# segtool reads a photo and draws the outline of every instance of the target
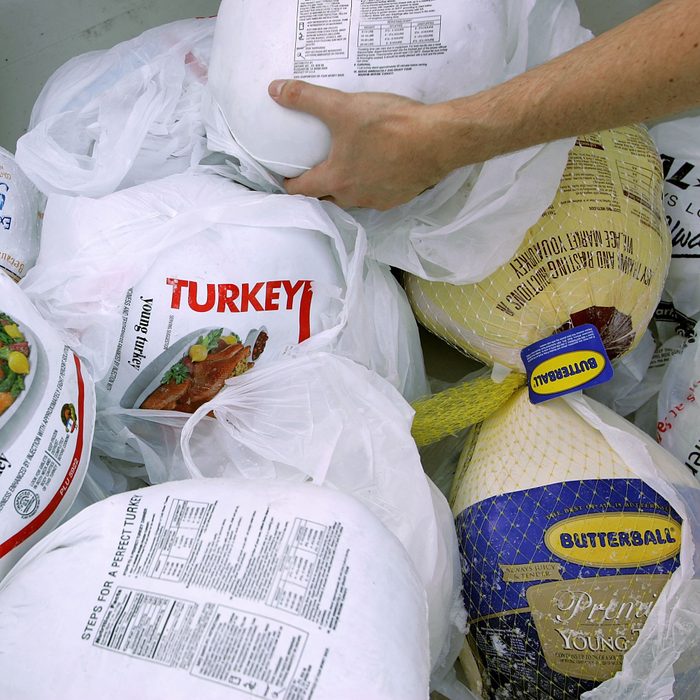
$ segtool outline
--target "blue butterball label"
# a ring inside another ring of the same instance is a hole
[[[530,401],[535,404],[597,385],[610,380],[613,375],[613,369],[598,331],[593,324],[585,324],[569,330],[561,332],[528,346],[521,351],[521,356],[526,372]]]
[[[590,479],[548,485],[487,498],[465,509],[456,518],[462,565],[464,596],[469,618],[472,647],[484,668],[485,686],[490,697],[507,697],[568,700],[579,696],[620,671],[623,656],[634,644],[669,576],[679,565],[681,519],[671,506],[640,479]]]

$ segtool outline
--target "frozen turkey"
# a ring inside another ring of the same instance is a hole
[[[424,700],[428,697],[429,655],[425,591],[402,545],[362,504],[337,491],[309,484],[237,483],[222,478],[174,482],[114,496],[81,512],[28,554],[0,589],[0,630],[4,648],[0,658],[0,695],[17,700],[35,700],[52,695],[58,686],[66,697],[116,699],[132,692],[143,698],[165,697],[175,700],[266,697],[327,700]]]
[[[646,329],[659,300],[670,261],[671,242],[663,215],[661,166],[653,143],[643,128],[631,126],[580,137],[571,152],[555,198],[528,233],[511,260],[477,284],[461,285],[427,281],[415,275],[406,275],[405,286],[416,316],[424,326],[460,349],[489,364],[497,363],[522,372],[520,352],[526,346],[560,331],[588,323],[597,327],[609,358],[614,359],[636,345]]]

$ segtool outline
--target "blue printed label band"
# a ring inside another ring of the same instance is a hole
[[[461,555],[465,602],[476,647],[485,667],[486,684],[496,696],[502,693],[525,698],[574,698],[614,674],[620,667],[624,652],[633,645],[666,580],[679,564],[681,519],[668,503],[639,479],[576,480],[505,494],[475,503],[456,518]]]

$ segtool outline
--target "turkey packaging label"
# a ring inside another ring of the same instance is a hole
[[[430,103],[474,92],[496,82],[503,67],[501,46],[505,43],[507,27],[499,10],[489,2],[454,3],[447,0],[429,0],[413,3],[364,2],[356,3],[345,0],[329,4],[308,0],[292,3],[264,0],[252,13],[242,0],[224,0],[218,14],[210,67],[210,87],[236,140],[257,160],[278,173],[289,176],[299,173],[323,159],[329,148],[329,130],[316,118],[280,108],[269,99],[266,86],[273,78],[292,77],[349,91],[370,90],[390,91]]]
[[[93,387],[78,358],[40,317],[20,289],[7,277],[0,275],[0,578],[4,575],[29,545],[57,524],[71,505],[80,487],[88,462],[94,422],[94,404]]]
[[[333,272],[332,253],[329,240],[310,231],[281,231],[224,227],[220,230],[212,229],[160,257],[137,284],[125,291],[122,309],[122,325],[112,366],[99,386],[124,408],[166,409],[192,412],[222,389],[225,380],[269,359],[279,358],[289,347],[301,343],[323,327],[322,319],[329,314],[331,303],[329,291],[343,283]]]
[[[321,698],[420,700],[428,696],[429,663],[425,592],[400,542],[363,506],[343,493],[309,484],[245,483],[211,479],[174,482],[112,497],[83,511],[28,555],[0,591],[2,609],[14,612],[0,621],[3,639],[11,651],[0,658],[0,687],[4,698],[44,698],[57,682],[68,697],[120,698],[129,687],[143,697],[200,698]],[[27,663],[23,675],[16,672],[18,659],[26,654]],[[40,626],[44,631],[38,639],[25,633]],[[105,682],[109,678],[119,678],[119,684]]]
[[[514,398],[473,432],[463,455],[455,482],[454,505],[463,564],[464,589],[474,647],[483,664],[485,679],[494,696],[575,697],[615,675],[622,665],[623,655],[637,643],[659,595],[680,562],[683,517],[654,488],[639,477],[598,431],[561,399],[533,407],[523,389]],[[647,437],[639,434],[652,458],[663,464],[667,456]]]
[[[39,220],[42,196],[19,167],[10,153],[0,147],[0,270],[6,272],[17,282],[34,263],[38,254],[39,240]]]
[[[692,117],[667,122],[656,125],[650,131],[660,153],[664,172],[664,208],[673,244],[672,259],[665,287],[672,297],[674,304],[682,313],[693,316],[700,312],[700,196],[697,189],[700,184],[700,149],[697,144],[700,133],[700,117]]]

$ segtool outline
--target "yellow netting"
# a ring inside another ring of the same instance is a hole
[[[418,446],[425,446],[484,420],[501,407],[519,387],[525,385],[525,374],[511,373],[500,383],[496,383],[488,376],[480,377],[413,403],[415,415],[412,427],[413,436]]]
[[[523,241],[511,259],[478,282],[464,285],[425,280],[411,274],[404,275],[404,287],[417,319],[425,328],[466,354],[488,365],[498,364],[522,373],[521,349],[560,331],[587,323],[596,325],[611,360],[634,347],[645,331],[660,298],[671,257],[671,241],[664,216],[662,168],[653,142],[643,127],[631,126],[581,136],[573,146],[554,201],[524,235]]]

